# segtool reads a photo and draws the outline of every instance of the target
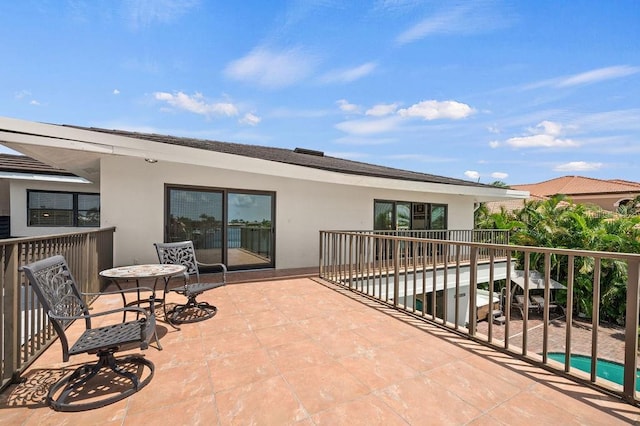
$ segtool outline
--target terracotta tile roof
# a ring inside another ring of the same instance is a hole
[[[75,176],[74,174],[64,170],[55,168],[41,162],[30,157],[22,155],[17,155],[0,153],[0,172],[26,173],[37,174],[54,175]]]
[[[618,183],[621,184],[634,186],[640,189],[640,183],[626,180],[618,179],[611,179],[610,182]]]
[[[70,127],[162,143],[249,157],[312,168],[348,174],[412,181],[456,185],[460,186],[489,187],[489,185],[458,179],[398,169],[343,159],[327,156],[323,152],[297,148],[293,150],[281,148],[258,146],[173,136],[96,128],[66,125]]]
[[[604,180],[579,176],[565,176],[533,184],[513,185],[511,187],[516,190],[529,191],[538,195],[549,196],[557,194],[572,195],[596,194],[640,192],[640,183],[621,180]]]

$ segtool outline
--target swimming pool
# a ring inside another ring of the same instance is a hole
[[[621,385],[623,384],[624,368],[622,364],[603,359],[598,359],[596,368],[597,376]],[[572,354],[570,357],[570,363],[571,367],[589,373],[591,372],[591,357],[577,354]],[[565,360],[565,353],[559,352],[561,353],[548,353],[548,358],[564,364]],[[640,392],[640,370],[636,370],[636,390]]]

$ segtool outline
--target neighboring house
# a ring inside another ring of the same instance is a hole
[[[489,214],[500,213],[504,210],[506,212],[512,212],[517,210],[521,210],[524,206],[524,202],[531,200],[538,200],[543,201],[549,197],[535,195],[537,194],[530,193],[529,199],[516,199],[505,201],[498,201],[485,203],[489,213]]]
[[[38,123],[0,117],[0,143],[59,170],[65,170],[87,180],[88,184],[70,183],[66,191],[99,194],[99,213],[92,215],[83,207],[94,207],[91,203],[76,206],[87,225],[98,216],[101,227],[116,227],[114,238],[114,263],[118,265],[156,261],[153,242],[193,239],[200,251],[201,261],[224,261],[231,270],[263,268],[285,269],[318,266],[319,230],[343,229],[361,230],[382,229],[473,229],[473,207],[481,202],[526,198],[528,193],[461,180],[335,158],[307,149],[292,150],[131,132]],[[33,235],[51,228],[32,227],[27,220],[27,192],[32,189],[54,191],[52,182],[20,181],[11,191],[11,209],[12,223],[21,217],[22,224],[12,224],[12,233]]]
[[[24,155],[0,154],[0,238],[32,236],[62,233],[92,226],[99,226],[100,221],[99,214],[99,186],[69,172],[46,164]]]
[[[511,185],[512,190],[527,191],[538,196],[545,197],[550,197],[557,194],[562,194],[570,198],[572,202],[580,204],[590,204],[599,206],[605,210],[612,211],[617,211],[619,206],[629,202],[640,195],[640,183],[616,179],[610,180],[604,180],[579,176],[565,176],[533,184]]]

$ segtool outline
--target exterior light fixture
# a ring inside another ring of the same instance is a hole
[[[158,160],[150,158],[145,158],[145,161],[152,164],[155,163],[157,163]]]

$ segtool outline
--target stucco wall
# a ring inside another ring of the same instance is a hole
[[[11,233],[12,237],[24,237],[55,234],[70,232],[76,232],[80,230],[88,230],[94,228],[60,227],[31,227],[27,226],[27,190],[63,191],[76,192],[99,193],[99,186],[94,184],[47,182],[43,181],[21,180],[11,180],[10,185]]]
[[[103,159],[101,165],[101,225],[105,227],[115,226],[115,265],[152,262],[156,261],[156,255],[152,244],[163,239],[165,183],[181,185],[269,191],[276,192],[276,269],[314,266],[318,265],[318,231],[322,229],[373,229],[373,199],[382,199],[449,204],[449,229],[471,229],[473,225],[473,200],[469,197],[369,188],[316,182],[182,164],[161,161],[151,164],[139,158],[119,157],[114,156]]]
[[[599,206],[604,209],[610,211],[617,211],[618,205],[621,200],[633,200],[637,194],[630,193],[628,194],[603,195],[595,196],[571,196],[569,197],[574,203],[591,204]]]

